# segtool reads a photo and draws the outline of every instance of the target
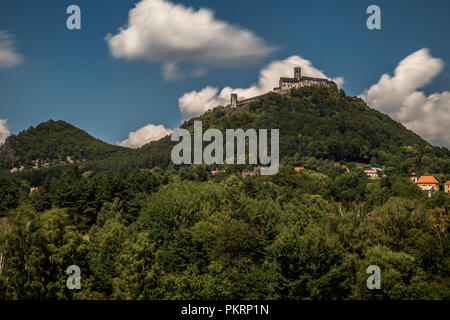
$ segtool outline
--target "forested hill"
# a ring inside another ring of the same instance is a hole
[[[232,111],[223,107],[218,107],[184,123],[181,127],[193,130],[194,121],[201,120],[203,124],[203,130],[213,127],[225,133],[225,129],[238,128],[246,129],[251,128],[280,129],[280,158],[290,159],[291,163],[303,163],[305,157],[313,157],[317,159],[326,159],[339,162],[358,162],[388,167],[402,174],[409,172],[412,166],[423,172],[450,172],[450,152],[447,148],[434,147],[419,136],[385,115],[371,108],[358,98],[347,96],[344,91],[332,88],[312,87],[291,90],[290,96],[271,93],[245,107]],[[135,162],[141,166],[164,165],[170,161],[170,140],[167,136],[165,139],[151,143],[141,148]]]
[[[2,169],[8,169],[24,167],[24,169],[35,167],[45,167],[82,161],[102,159],[124,149],[120,147],[111,145],[93,137],[86,132],[66,122],[49,120],[49,121],[30,128],[21,132],[17,135],[13,135],[7,138],[5,142],[0,148],[0,161]]]
[[[245,107],[235,110],[219,107],[197,118],[203,121],[203,127],[280,129],[281,164],[277,175],[242,177],[240,170],[253,170],[253,166],[229,166],[222,172],[209,175],[207,165],[175,166],[170,162],[171,142],[168,136],[135,150],[110,146],[63,122],[50,122],[8,140],[7,147],[26,159],[38,157],[88,159],[77,164],[0,174],[0,259],[4,257],[0,272],[0,300],[109,299],[180,300],[287,300],[450,299],[450,194],[440,191],[430,197],[408,178],[408,173],[413,163],[419,175],[433,175],[441,184],[450,179],[449,150],[433,147],[418,136],[384,115],[371,109],[361,99],[347,97],[344,92],[322,88],[304,88],[289,95],[270,94]],[[382,290],[367,290],[367,268],[376,264],[382,271]],[[81,290],[69,290],[66,285],[69,265],[78,265],[82,271]],[[372,180],[362,171],[370,164],[385,167],[384,175]],[[182,124],[186,128],[192,128],[194,119]],[[297,172],[292,165],[301,165],[305,168]]]
[[[236,112],[227,112],[222,108],[217,108],[199,117],[203,122],[203,127],[215,127],[220,129],[233,128],[280,128],[280,146],[281,156],[292,156],[297,153],[301,156],[310,156],[340,161],[368,162],[375,159],[383,158],[383,154],[394,154],[401,152],[406,154],[407,149],[411,153],[444,155],[449,156],[448,151],[434,148],[419,136],[385,115],[369,107],[359,98],[347,96],[343,90],[339,91],[333,88],[311,87],[307,87],[297,90],[292,90],[291,95],[270,94],[249,105],[249,107]],[[187,127],[193,126],[193,121],[199,119],[193,119],[183,125]]]
[[[303,163],[307,157],[342,162],[356,162],[385,167],[402,174],[408,173],[413,165],[419,172],[440,173],[450,172],[450,151],[444,148],[434,147],[417,135],[389,117],[369,107],[359,98],[347,96],[344,91],[333,88],[315,87],[306,87],[292,90],[288,95],[271,93],[244,107],[237,110],[231,110],[224,107],[218,107],[184,123],[182,127],[192,129],[195,120],[203,120],[203,130],[213,127],[222,130],[236,128],[248,129],[249,128],[280,129],[280,159],[284,159],[284,163]],[[68,156],[73,160],[88,160],[81,165],[89,169],[125,169],[148,168],[156,166],[165,168],[171,165],[170,155],[173,144],[168,136],[135,150],[109,145],[62,121],[50,121],[9,138],[0,150],[0,155],[3,159],[3,168],[11,166],[11,155],[13,153],[14,165],[32,166],[35,159],[65,160]]]

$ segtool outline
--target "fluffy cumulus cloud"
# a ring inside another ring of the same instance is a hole
[[[115,58],[134,59],[143,59],[154,62],[162,62],[169,79],[176,75],[175,70],[178,62],[186,61],[199,65],[207,64],[212,65],[227,65],[253,61],[259,58],[264,57],[274,50],[252,32],[232,25],[226,22],[216,19],[212,11],[208,9],[195,9],[163,0],[141,0],[129,13],[128,24],[120,29],[116,35],[108,34],[106,38],[111,53]],[[195,76],[202,73],[201,69],[196,69],[192,72]]]
[[[4,68],[16,66],[22,63],[23,58],[16,51],[14,44],[14,38],[11,34],[4,30],[2,32],[0,29],[0,68]]]
[[[158,140],[163,137],[172,133],[174,131],[166,128],[162,125],[157,125],[149,124],[133,132],[130,132],[128,138],[122,141],[117,143],[117,145],[132,148],[138,148],[152,141]]]
[[[203,113],[209,109],[221,105],[226,105],[230,103],[230,93],[237,93],[239,99],[251,98],[268,92],[278,86],[279,78],[283,76],[286,77],[293,77],[293,71],[294,67],[298,66],[302,67],[302,73],[309,76],[315,77],[328,78],[322,71],[313,66],[311,62],[299,56],[292,56],[284,60],[277,60],[272,62],[260,71],[259,79],[257,83],[247,88],[239,88],[225,87],[219,91],[217,87],[208,86],[199,91],[194,91],[186,93],[179,99],[179,107],[184,119],[187,119]],[[333,79],[339,86],[343,86],[344,80],[340,77]]]
[[[196,68],[191,71],[184,71],[186,70],[180,71],[180,70],[177,64],[178,63],[171,62],[167,62],[169,63],[165,63],[162,67],[162,71],[163,75],[166,80],[178,80],[186,78],[193,77],[195,78],[204,76],[207,72],[206,68],[198,67]]]
[[[394,70],[394,75],[383,74],[380,78],[378,82],[363,92],[360,96],[371,106],[385,113],[404,124],[409,129],[417,133],[427,140],[435,144],[443,146],[450,147],[450,133],[447,129],[450,119],[450,91],[445,91],[428,95],[419,90],[427,85],[442,71],[444,64],[442,60],[437,58],[432,57],[428,49],[424,48],[411,54],[402,60]]]
[[[10,133],[9,129],[7,125],[7,119],[0,119],[0,145],[4,143],[5,139],[10,135]]]

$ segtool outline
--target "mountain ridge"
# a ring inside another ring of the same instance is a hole
[[[269,93],[244,107],[229,112],[229,108],[220,106],[182,123],[181,128],[193,129],[193,121],[202,120],[204,129],[213,128],[224,130],[229,128],[280,129],[280,159],[285,158],[290,162],[303,163],[305,156],[342,162],[358,162],[396,168],[400,172],[406,173],[413,167],[437,171],[450,171],[450,152],[447,148],[433,146],[418,135],[384,114],[370,107],[360,98],[347,96],[343,89],[316,87],[306,87],[291,90],[290,94]],[[54,164],[82,163],[88,169],[129,169],[170,166],[170,150],[175,143],[170,141],[170,136],[149,143],[136,150],[109,144],[93,137],[86,132],[63,121],[50,120],[15,136],[8,137],[4,145],[0,146],[0,161],[3,169],[10,168],[12,160],[16,169],[18,165],[24,165],[24,169],[32,168],[38,158],[55,160]],[[46,141],[45,129],[55,133],[53,139]],[[59,144],[55,137],[68,140]],[[41,145],[34,149],[33,143]],[[32,136],[40,133],[41,137]]]

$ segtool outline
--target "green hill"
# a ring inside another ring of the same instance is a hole
[[[283,163],[295,164],[303,163],[309,158],[329,160],[343,163],[352,162],[382,166],[402,174],[408,173],[413,165],[419,173],[443,173],[450,172],[450,152],[447,148],[434,147],[419,136],[385,115],[371,108],[358,98],[347,96],[344,91],[333,88],[307,87],[292,90],[291,94],[285,95],[270,93],[244,107],[234,110],[223,107],[217,107],[200,116],[183,123],[182,127],[193,130],[194,120],[202,120],[204,129],[217,128],[223,131],[230,128],[280,129],[280,158]],[[8,138],[0,150],[3,168],[24,165],[26,169],[32,167],[37,159],[48,160],[47,164],[68,164],[67,157],[74,161],[86,160],[79,163],[86,169],[109,170],[161,167],[166,168],[171,165],[170,155],[173,144],[168,136],[158,141],[151,142],[137,150],[133,150],[110,145],[92,137],[85,132],[62,121],[50,121]]]
[[[282,95],[271,93],[243,108],[231,113],[224,108],[216,108],[199,117],[182,124],[186,128],[193,127],[194,120],[202,120],[204,129],[211,127],[220,129],[233,128],[253,128],[280,129],[280,158],[289,157],[294,161],[301,160],[302,156],[344,162],[359,162],[382,166],[391,166],[402,171],[409,171],[412,165],[420,169],[433,170],[437,172],[450,171],[450,151],[444,148],[434,147],[419,136],[385,115],[369,107],[360,98],[347,96],[344,91],[332,88],[310,87],[292,90],[290,95]]]
[[[290,95],[271,93],[244,107],[234,110],[223,107],[217,107],[200,116],[183,123],[182,127],[193,130],[194,121],[201,120],[203,125],[203,132],[209,128],[218,128],[224,133],[225,129],[238,128],[246,129],[251,128],[280,129],[280,159],[284,159],[284,163],[302,163],[309,157],[340,162],[356,162],[385,167],[406,175],[414,165],[418,172],[443,173],[450,172],[450,152],[447,148],[434,147],[419,136],[384,114],[371,108],[358,98],[347,96],[344,91],[332,88],[306,87],[292,90]],[[174,144],[168,136],[160,140],[149,143],[130,156],[130,166],[139,167],[166,166],[170,164],[171,149]],[[114,161],[107,160],[103,164],[120,164],[123,168],[128,165],[116,157]]]
[[[63,121],[55,121],[51,120],[40,124],[36,127],[32,127],[15,135],[8,137],[5,142],[0,148],[0,161],[2,169],[8,169],[24,167],[24,169],[35,167],[39,168],[84,161],[102,159],[120,151],[124,149],[120,147],[111,145],[93,137],[84,131],[69,124]]]
[[[0,300],[110,299],[181,300],[353,300],[450,299],[449,267],[450,263],[450,194],[440,191],[430,198],[405,175],[413,163],[419,174],[432,173],[441,183],[450,179],[449,150],[434,147],[390,118],[370,108],[360,99],[346,96],[344,92],[322,88],[303,88],[288,95],[268,94],[252,104],[235,110],[219,107],[197,118],[203,121],[203,128],[280,128],[280,148],[282,160],[278,174],[255,177],[241,177],[238,166],[231,166],[223,173],[208,176],[206,165],[180,166],[175,168],[170,162],[172,141],[167,137],[134,150],[107,145],[62,122],[43,124],[38,131],[30,130],[10,140],[3,151],[20,150],[23,154],[58,159],[67,154],[81,159],[90,156],[92,160],[17,173],[0,174],[0,256],[6,257],[0,269]],[[81,290],[66,290],[67,266],[75,263],[83,271]],[[382,290],[367,290],[367,268],[376,264],[382,271]],[[386,166],[384,176],[371,180],[363,171],[369,164]],[[300,163],[306,168],[297,173],[291,166]],[[81,148],[92,151],[87,155],[74,154]],[[192,130],[193,119],[182,125]],[[67,132],[78,135],[77,140],[66,136]],[[53,131],[60,127],[67,128],[57,134]],[[12,150],[12,142],[19,144]]]

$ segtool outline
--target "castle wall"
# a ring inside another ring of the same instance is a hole
[[[237,94],[233,93],[231,95],[231,107],[236,108],[237,108],[238,105]]]
[[[332,81],[325,79],[309,77],[303,77],[299,66],[294,69],[294,78],[287,78],[281,77],[279,83],[279,87],[273,89],[273,92],[281,94],[288,94],[291,89],[304,87],[309,86],[315,86],[336,87],[336,84]],[[237,94],[232,93],[231,96],[231,104],[226,107],[230,107],[235,108],[244,106],[252,102],[265,95],[265,94],[258,96],[246,99],[239,101],[237,99]]]
[[[302,79],[298,82],[284,81],[280,81],[280,85],[278,88],[274,88],[273,92],[284,94],[289,93],[291,89],[295,88],[299,88],[309,86],[320,86],[331,87],[336,86],[334,83],[326,81],[315,80],[311,79]]]

